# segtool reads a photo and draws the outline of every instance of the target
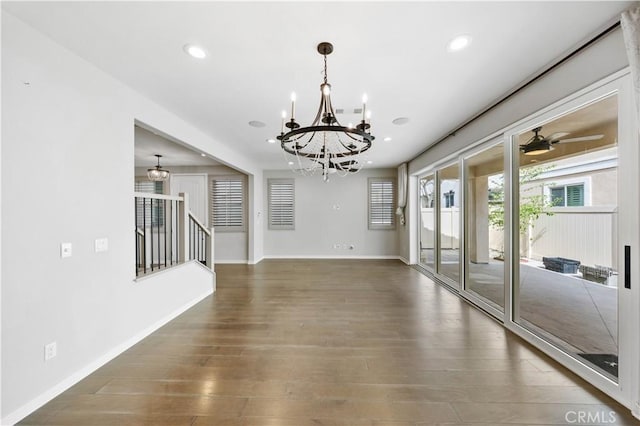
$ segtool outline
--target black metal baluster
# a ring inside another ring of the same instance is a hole
[[[204,265],[204,261],[203,254],[205,246],[204,245],[204,233],[201,227],[200,230],[200,241],[201,247],[200,256],[200,260]]]
[[[154,235],[153,222],[154,217],[153,212],[153,200],[154,199],[150,198],[150,210],[149,208],[150,216],[150,228],[151,232],[150,241],[151,263],[151,271],[155,270],[154,269],[154,242],[153,233]]]
[[[136,272],[136,278],[139,274],[139,246],[138,225],[137,221],[138,217],[137,210],[138,201],[138,197],[134,197],[134,217],[135,215],[134,224],[135,239],[136,249],[136,266],[135,264]]]
[[[143,248],[142,253],[143,257],[142,261],[143,267],[143,273],[147,274],[146,273],[146,254],[147,250],[146,239],[146,198],[142,197],[142,206],[143,228],[143,239],[142,246]]]
[[[157,250],[158,264],[157,262],[158,269],[160,268],[161,254],[160,233],[160,212],[161,214],[160,205],[160,201],[158,198],[156,201],[156,213],[157,245]]]
[[[176,257],[178,262],[179,260],[181,255],[180,250],[180,242],[181,234],[180,236],[179,217],[179,211],[178,209],[175,216],[176,226]],[[176,201],[176,205],[179,209],[179,201]]]
[[[173,265],[173,219],[174,211],[173,207],[174,201],[170,199],[169,205],[170,215],[169,222],[170,226],[169,235],[170,239],[169,248],[169,254],[170,264]]]

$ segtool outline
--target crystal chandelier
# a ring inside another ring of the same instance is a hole
[[[281,146],[285,153],[289,154],[296,158],[289,162],[293,169],[304,174],[314,174],[318,171],[322,172],[323,178],[327,182],[330,173],[337,173],[342,176],[359,171],[363,165],[362,154],[371,148],[374,136],[370,134],[370,113],[366,110],[367,95],[363,96],[362,118],[360,123],[354,128],[351,124],[344,126],[338,122],[331,101],[331,86],[327,80],[327,55],[332,54],[333,48],[332,43],[324,42],[317,45],[317,50],[324,58],[324,80],[320,86],[321,94],[320,104],[315,118],[309,126],[301,127],[295,120],[295,94],[292,94],[291,118],[286,122],[286,112],[282,112],[282,125],[281,134],[276,138],[281,141]],[[288,130],[285,134],[285,126]]]
[[[161,168],[160,163],[160,159],[163,155],[155,154],[157,158],[157,165],[153,168],[148,169],[147,174],[149,181],[166,181],[169,176],[169,171]]]

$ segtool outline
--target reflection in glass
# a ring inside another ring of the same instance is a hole
[[[520,147],[519,224],[520,233],[519,296],[516,301],[518,323],[615,380],[618,374],[618,305],[617,274],[618,264],[617,241],[617,163],[617,96],[610,96],[520,135],[517,141]],[[530,146],[537,135],[543,138],[537,140],[535,150]]]
[[[421,223],[420,232],[420,262],[424,265],[435,270],[434,250],[435,244],[435,219],[434,215],[435,201],[435,176],[432,174],[421,178],[419,181],[420,201],[420,219]]]
[[[438,268],[439,273],[452,279],[458,284],[460,281],[459,269],[460,253],[460,193],[459,170],[458,164],[455,164],[438,171],[439,185],[439,199],[440,203],[438,223],[439,223],[439,245]]]
[[[466,203],[467,213],[467,271],[466,290],[479,296],[491,305],[500,310],[504,311],[504,166],[504,145],[500,143],[465,160],[467,183]]]

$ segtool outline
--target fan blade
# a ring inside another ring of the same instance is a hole
[[[580,137],[565,139],[554,141],[551,143],[559,143],[572,142],[589,141],[598,140],[603,138],[604,136],[603,134],[599,134],[597,135],[593,135],[582,137]]]
[[[555,141],[560,139],[561,138],[570,134],[569,132],[556,132],[545,138],[550,141]]]

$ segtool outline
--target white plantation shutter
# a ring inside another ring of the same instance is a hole
[[[145,201],[141,198],[136,199],[136,225],[138,228],[162,225],[164,221],[164,210],[161,204],[155,200],[152,201],[148,199]],[[154,194],[163,194],[164,182],[159,181],[138,180],[140,181],[135,181],[135,192],[140,192]]]
[[[211,222],[217,231],[244,231],[244,203],[244,179],[240,177],[230,177],[226,178],[219,178],[212,180],[211,189]]]
[[[395,229],[395,215],[396,187],[394,178],[368,178],[369,191],[368,224],[368,229]]]
[[[295,229],[294,212],[295,188],[293,179],[268,179],[268,186],[269,223],[269,229],[278,230],[291,230]]]

